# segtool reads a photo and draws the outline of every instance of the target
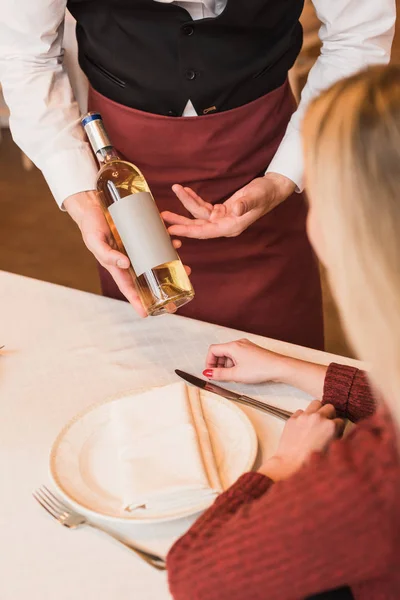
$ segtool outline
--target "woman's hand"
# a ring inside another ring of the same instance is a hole
[[[329,404],[323,406],[318,400],[313,400],[305,411],[299,410],[287,421],[276,453],[272,458],[268,459],[258,471],[276,481],[286,479],[300,469],[313,452],[323,452],[332,441],[342,435],[344,430],[344,421],[336,417],[336,412],[334,406]]]
[[[314,397],[322,397],[327,366],[325,366],[285,356],[265,349],[245,339],[233,342],[211,346],[206,359],[206,368],[203,372],[204,377],[218,381],[231,381],[245,383],[261,383],[269,381],[284,383],[300,389]]]
[[[224,237],[234,237],[239,235],[253,223],[289,197],[294,191],[296,186],[291,180],[280,174],[269,173],[264,176],[255,179],[239,190],[223,203],[213,205],[205,201],[190,188],[175,184],[172,189],[185,208],[192,214],[194,220],[168,211],[162,212],[162,217],[169,226],[170,235],[201,239]]]
[[[246,339],[242,339],[237,341],[223,344],[210,346],[206,360],[206,368],[203,374],[210,379],[220,381],[231,381],[247,383],[259,383],[269,381],[282,381],[289,366],[294,359],[269,351],[253,343]]]

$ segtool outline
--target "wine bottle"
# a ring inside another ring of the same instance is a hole
[[[144,176],[136,166],[120,158],[108,137],[100,114],[91,112],[83,117],[82,123],[93,150],[101,166],[97,179],[97,187],[106,217],[118,249],[129,257],[131,264],[131,273],[144,306],[149,314],[153,316],[165,313],[172,313],[194,298],[194,291],[184,267],[173,245]]]

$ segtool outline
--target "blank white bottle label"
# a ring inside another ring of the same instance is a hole
[[[123,243],[137,277],[158,266],[178,259],[178,255],[172,245],[170,237],[165,227],[151,194],[147,192],[139,192],[122,198],[108,208],[110,214]]]

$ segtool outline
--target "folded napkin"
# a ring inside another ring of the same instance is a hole
[[[213,500],[222,490],[208,430],[204,419],[199,391],[182,383],[176,383],[165,387],[154,389],[123,402],[115,402],[112,412],[112,419],[118,458],[119,477],[124,509],[131,511],[147,509],[152,511],[185,508],[208,499]]]

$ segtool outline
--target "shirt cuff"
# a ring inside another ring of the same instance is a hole
[[[299,132],[295,131],[291,131],[286,133],[279,147],[266,172],[266,174],[270,172],[277,173],[286,177],[295,183],[297,187],[296,191],[299,193],[304,190],[304,177],[303,154],[301,136]]]
[[[44,176],[55,199],[61,210],[65,210],[63,207],[64,200],[73,194],[96,189],[96,182],[98,170],[95,160],[90,150],[82,149],[76,149],[58,152],[51,158],[46,159],[45,163],[40,165]]]

